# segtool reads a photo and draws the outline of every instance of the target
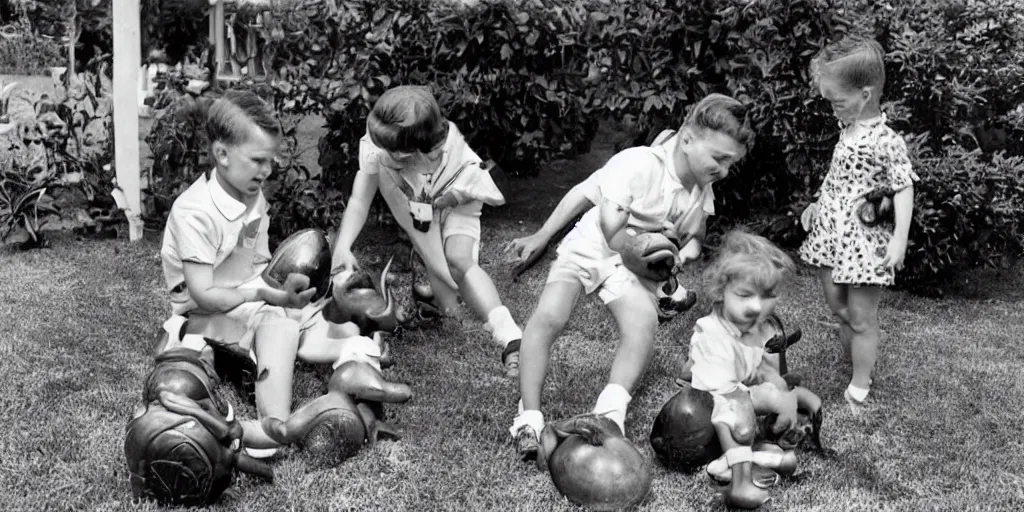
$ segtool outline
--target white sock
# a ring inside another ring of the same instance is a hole
[[[847,391],[851,397],[855,400],[859,402],[865,401],[869,393],[869,389],[858,388],[852,384],[850,384],[847,389]]]
[[[597,400],[593,412],[597,414],[606,416],[617,424],[623,434],[625,433],[624,423],[628,406],[632,398],[628,391],[623,387],[619,385],[609,383],[602,391]]]
[[[537,436],[539,437],[545,425],[545,420],[542,412],[538,410],[521,410],[514,420],[513,424],[509,431],[514,438],[521,427],[528,426],[532,428]]]
[[[514,340],[522,338],[522,331],[516,323],[507,307],[503,306],[499,306],[491,311],[488,315],[488,319],[486,327],[491,333],[493,338],[503,346]]]
[[[752,461],[753,459],[753,454],[751,446],[740,446],[738,447],[732,448],[726,451],[724,455],[727,463],[730,468],[735,465],[740,463]]]

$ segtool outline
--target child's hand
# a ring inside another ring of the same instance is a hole
[[[269,288],[263,289],[262,297],[265,302],[272,305],[290,309],[300,309],[309,304],[312,297],[317,290],[310,286],[310,282],[308,276],[291,272],[286,279],[281,289]]]
[[[898,236],[894,236],[890,241],[887,248],[886,255],[882,263],[883,266],[887,268],[893,268],[897,270],[902,270],[907,246],[907,241]]]
[[[804,230],[809,232],[813,224],[817,217],[819,210],[819,206],[817,202],[813,202],[805,208],[801,216],[801,224]]]
[[[342,272],[358,269],[358,262],[351,250],[338,249],[332,257],[331,275],[334,276]]]
[[[449,191],[433,201],[433,208],[438,210],[458,206],[460,203],[459,198],[453,191]]]

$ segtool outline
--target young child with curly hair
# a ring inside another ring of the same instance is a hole
[[[692,388],[712,393],[714,401],[711,420],[718,435],[729,467],[753,461],[754,424],[756,415],[773,413],[779,415],[772,429],[777,435],[797,426],[798,410],[803,409],[811,416],[815,439],[822,420],[821,399],[804,387],[796,387],[791,390],[779,372],[779,355],[766,353],[766,343],[779,333],[770,319],[773,315],[787,278],[796,269],[792,259],[766,238],[740,231],[733,231],[725,235],[715,260],[705,272],[706,292],[713,304],[711,313],[696,322],[690,345],[689,359],[684,367],[684,374],[691,373]],[[732,493],[751,494],[746,498],[756,501],[767,496],[751,485],[748,478],[734,478]]]
[[[798,252],[804,261],[819,268],[819,276],[827,305],[840,322],[839,337],[845,356],[852,357],[853,375],[844,395],[851,405],[860,405],[867,399],[877,358],[880,339],[878,312],[882,289],[895,283],[895,271],[902,268],[907,246],[914,199],[913,183],[919,179],[912,169],[904,139],[886,124],[887,118],[880,106],[885,80],[884,53],[877,41],[851,36],[827,47],[812,60],[811,71],[820,94],[829,102],[842,130],[817,201],[808,206],[801,216],[802,226],[810,233]],[[880,202],[890,204],[892,218],[885,218],[885,208],[878,208],[871,196],[884,195]]]

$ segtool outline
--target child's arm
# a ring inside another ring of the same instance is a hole
[[[547,245],[558,232],[567,226],[570,221],[583,213],[594,205],[585,194],[583,188],[584,182],[573,187],[560,201],[541,227],[534,233],[525,237],[514,239],[506,248],[506,252],[511,252],[517,257],[516,261],[529,259],[532,254]]]
[[[913,185],[910,185],[896,192],[893,198],[895,225],[894,232],[889,244],[883,265],[899,269],[902,268],[908,243],[909,231],[913,208]]]
[[[611,249],[616,252],[621,252],[624,243],[629,237],[617,236],[626,226],[629,216],[628,210],[623,206],[606,199],[601,202],[599,213],[600,225],[603,234]]]
[[[262,301],[272,305],[288,308],[301,308],[308,304],[316,289],[309,287],[309,278],[298,274],[291,274],[284,284],[284,290],[279,290],[268,287],[249,288],[239,289],[214,286],[213,265],[190,262],[183,262],[183,272],[186,286],[191,297],[203,311],[211,313],[221,313],[229,311],[244,303]]]
[[[785,381],[774,367],[762,361],[757,370],[757,378],[762,383],[750,387],[750,395],[756,414],[774,413],[779,415],[774,427],[776,434],[787,430],[796,424],[798,404],[797,395],[789,391],[788,386]]]
[[[351,251],[352,245],[360,233],[366,221],[372,200],[378,190],[379,176],[359,171],[356,175],[353,186],[353,190],[343,214],[343,219],[339,228],[332,259],[332,275],[344,270],[355,268],[357,264],[356,260]]]

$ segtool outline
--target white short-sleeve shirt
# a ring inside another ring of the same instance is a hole
[[[271,258],[268,239],[269,218],[267,214],[267,203],[262,191],[251,208],[230,196],[221,185],[216,170],[212,170],[208,175],[200,176],[173,204],[165,227],[161,251],[162,264],[167,288],[171,295],[173,314],[183,314],[197,308],[184,283],[183,262],[207,264],[214,266],[214,285],[220,287],[235,288],[259,277]]]
[[[765,346],[776,332],[765,323],[758,329],[743,334],[730,322],[715,312],[700,319],[696,322],[691,340],[689,357],[692,362],[692,388],[719,394],[727,394],[751,384],[757,384],[753,380],[765,356]]]
[[[611,201],[626,208],[629,212],[628,226],[648,231],[660,231],[674,227],[675,222],[697,207],[704,209],[704,218],[714,214],[714,195],[711,187],[695,187],[689,191],[684,187],[676,174],[674,158],[669,147],[664,145],[655,147],[635,147],[624,150],[616,154],[600,169],[592,174],[584,183],[584,195],[596,205],[583,216],[559,247],[559,254],[575,254],[586,258],[605,259],[618,257],[608,245],[600,226],[600,204],[602,200]]]

